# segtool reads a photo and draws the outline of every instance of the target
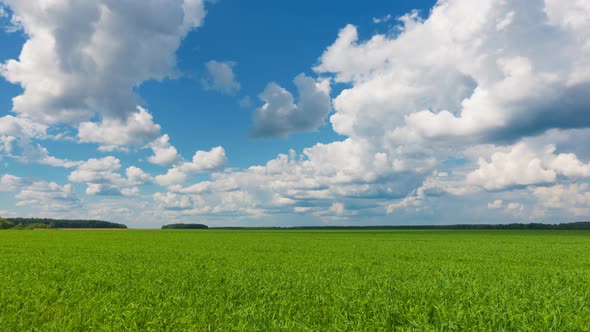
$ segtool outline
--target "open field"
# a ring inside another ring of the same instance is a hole
[[[0,231],[0,331],[47,330],[105,330],[267,330],[451,330],[590,331],[590,231],[221,231],[215,230],[193,231],[56,231]]]

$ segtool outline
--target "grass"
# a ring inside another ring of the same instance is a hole
[[[0,231],[0,331],[69,331],[174,330],[349,331],[353,330],[468,331],[590,331],[590,231],[215,231],[57,231]]]

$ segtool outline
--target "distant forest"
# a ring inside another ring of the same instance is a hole
[[[426,230],[430,229],[467,230],[475,229],[488,230],[502,229],[509,230],[590,230],[590,221],[578,222],[554,224],[534,223],[522,224],[524,223],[500,224],[466,224],[444,225],[390,225],[368,226],[312,226],[290,227],[215,227],[211,229],[223,229],[268,230],[276,229],[299,230],[368,230],[391,229],[422,229]]]
[[[189,224],[183,223],[179,223],[177,224],[170,224],[162,226],[162,229],[208,229],[208,226],[203,224],[199,224],[187,223]]]
[[[98,228],[96,229],[105,228],[119,228],[126,229],[127,225],[110,222],[98,220],[68,220],[60,219],[38,218],[0,218],[0,228],[46,228]]]

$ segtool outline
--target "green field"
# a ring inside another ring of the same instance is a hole
[[[191,231],[134,230],[120,231],[49,231],[0,231],[0,331],[24,331],[219,330],[304,331],[395,330],[590,331],[590,231],[580,231],[221,231],[213,230]]]

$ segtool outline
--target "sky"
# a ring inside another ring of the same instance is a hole
[[[0,216],[98,219],[124,223],[130,227],[155,228],[168,223],[193,222],[217,226],[386,225],[579,221],[590,219],[590,4],[585,0],[294,1],[184,0],[0,0]]]

